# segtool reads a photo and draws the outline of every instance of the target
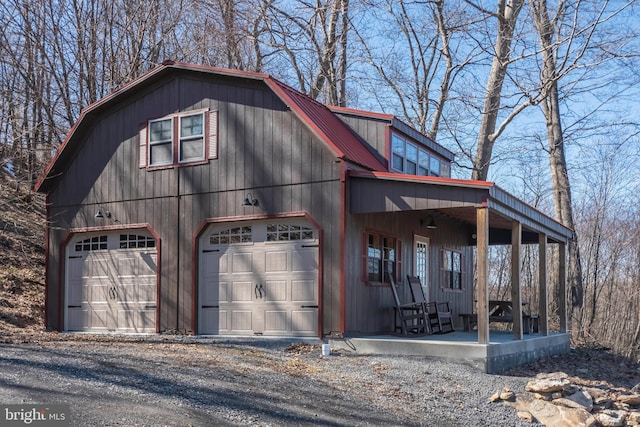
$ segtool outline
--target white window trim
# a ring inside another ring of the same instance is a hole
[[[206,127],[206,118],[205,113],[206,109],[198,112],[186,112],[177,116],[177,120],[178,132],[177,140],[178,162],[182,164],[186,163],[190,163],[199,162],[206,160],[206,135],[205,131]],[[184,141],[194,140],[199,137],[192,135],[188,137],[183,137],[181,133],[182,133],[182,129],[181,122],[183,118],[196,116],[200,115],[202,119],[202,133],[199,135],[202,139],[202,149],[201,156],[196,159],[183,160],[181,157],[182,149],[182,145]]]
[[[407,138],[397,133],[392,133],[391,139],[390,160],[390,168],[392,171],[409,174],[408,169],[407,145],[410,145],[417,150],[416,169],[416,173],[411,175],[422,176],[443,176],[443,170],[451,170],[445,166],[446,161],[443,160],[418,144],[411,141]],[[428,175],[424,175],[420,173],[420,155],[427,155]],[[402,141],[403,145],[402,153],[394,151],[394,140],[396,138]],[[402,158],[402,169],[394,168],[394,154]],[[436,160],[439,164],[439,172],[434,171],[431,167],[431,161]]]
[[[218,110],[213,110],[208,108],[185,111],[156,118],[149,120],[141,125],[138,136],[139,152],[139,167],[151,170],[168,168],[178,166],[184,166],[201,164],[206,163],[210,160],[218,158]],[[180,125],[180,121],[183,117],[194,116],[199,114],[203,115],[203,150],[202,157],[198,159],[183,160],[179,158],[182,139],[180,135],[180,129],[175,127]],[[154,145],[168,142],[164,140],[151,142],[150,129],[150,125],[155,122],[163,121],[166,120],[171,120],[171,132],[172,136],[171,143],[171,162],[166,162],[151,164],[151,148]]]
[[[174,126],[174,122],[173,118],[169,117],[165,117],[159,119],[149,120],[148,124],[149,132],[148,131],[149,139],[148,149],[149,151],[148,155],[149,163],[149,167],[154,167],[165,166],[173,164],[173,155],[174,149],[173,144]],[[156,141],[151,141],[152,137],[151,126],[155,123],[165,122],[169,121],[171,128],[170,132],[171,138],[169,139],[164,139]],[[166,162],[158,163],[151,163],[152,158],[151,155],[152,147],[160,145],[167,145],[168,143],[171,147],[170,154],[171,152],[170,160]]]

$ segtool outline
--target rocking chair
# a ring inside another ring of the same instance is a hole
[[[430,333],[445,333],[454,331],[452,320],[452,315],[449,304],[448,302],[427,302],[419,277],[407,275],[407,277],[414,302],[424,304],[427,316]]]
[[[417,334],[426,334],[429,332],[427,324],[428,322],[424,304],[414,302],[405,304],[401,303],[395,281],[391,274],[388,274],[390,285],[394,299],[394,312],[395,332],[399,331],[402,335]]]

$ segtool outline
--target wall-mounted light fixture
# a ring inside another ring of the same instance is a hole
[[[437,226],[434,221],[433,217],[430,217],[430,221],[426,224],[426,228],[429,229],[437,229]],[[420,221],[420,225],[422,226],[425,225],[425,219],[421,219]]]
[[[259,201],[255,198],[254,198],[252,193],[247,193],[247,194],[242,204],[242,206],[259,206]]]
[[[106,210],[103,211],[103,209],[99,207],[95,215],[95,218],[100,219],[104,219],[105,217],[110,219],[111,217],[112,216],[110,211]]]

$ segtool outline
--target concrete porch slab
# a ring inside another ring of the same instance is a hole
[[[477,332],[455,332],[439,335],[429,335],[416,337],[389,335],[353,336],[340,339],[331,338],[327,340],[332,348],[348,350],[358,354],[374,354],[424,356],[473,366],[485,372],[495,374],[503,372],[511,368],[555,355],[570,352],[570,338],[568,333],[557,333],[544,336],[537,334],[525,335],[524,340],[514,340],[510,331],[490,331],[490,344],[478,344]]]

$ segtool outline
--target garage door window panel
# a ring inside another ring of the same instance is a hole
[[[282,224],[276,224],[272,223],[267,225],[267,241],[272,242],[299,240],[312,240],[314,237],[312,228],[298,225]]]
[[[238,243],[249,243],[253,242],[252,227],[250,226],[242,226],[240,227],[234,227],[210,234],[209,241],[210,245],[220,245]]]
[[[100,236],[96,236],[82,240],[76,243],[74,248],[76,252],[86,252],[100,250],[105,250],[108,248],[107,243],[108,236],[104,235]]]

